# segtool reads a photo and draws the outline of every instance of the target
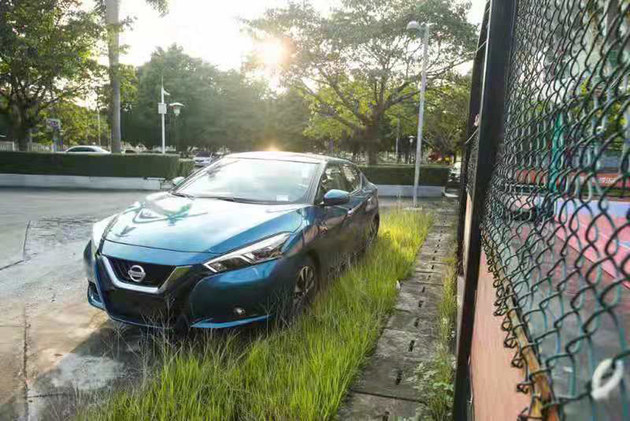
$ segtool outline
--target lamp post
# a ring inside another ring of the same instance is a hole
[[[417,193],[419,181],[420,165],[422,150],[422,145],[424,110],[425,99],[426,81],[428,54],[429,30],[430,23],[424,24],[423,47],[423,63],[421,85],[420,94],[418,128],[416,150],[415,173],[414,179],[413,202],[413,207],[417,207]],[[421,31],[421,25],[416,21],[410,21],[407,26],[407,31]]]
[[[178,122],[178,118],[180,114],[181,110],[184,106],[184,104],[177,102],[175,102],[168,105],[173,109],[173,111],[175,118],[174,124],[175,126],[175,144],[177,149],[179,149],[179,139],[178,126],[179,126]]]
[[[158,103],[158,112],[161,116],[161,123],[162,145],[162,154],[165,154],[166,150],[165,149],[165,117],[167,110],[167,105],[165,102],[165,96],[170,96],[170,94],[164,90],[163,83],[163,76],[161,82],[161,90],[160,103]]]

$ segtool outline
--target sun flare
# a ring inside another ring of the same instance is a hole
[[[259,59],[263,63],[265,67],[269,67],[271,68],[276,67],[283,63],[286,57],[286,48],[280,40],[276,39],[269,39],[260,43],[258,50]]]

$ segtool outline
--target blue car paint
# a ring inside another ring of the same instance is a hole
[[[253,239],[262,238],[280,231],[292,232],[299,228],[303,220],[298,211],[306,205],[268,205],[240,203],[216,199],[178,197],[166,192],[149,195],[144,202],[135,204],[121,213],[107,234],[106,239],[117,243],[186,252],[207,253],[223,253],[248,243]]]
[[[291,292],[297,269],[308,258],[314,260],[322,276],[345,259],[346,254],[360,246],[360,231],[379,214],[375,187],[363,177],[363,188],[351,194],[349,203],[326,207],[319,204],[272,205],[239,203],[213,199],[180,197],[167,192],[150,195],[141,203],[136,203],[121,213],[104,234],[94,262],[88,243],[85,255],[88,279],[95,284],[100,302],[95,301],[88,291],[88,301],[94,306],[105,310],[112,319],[136,325],[157,327],[154,323],[123,315],[116,311],[117,304],[108,297],[122,292],[139,300],[160,298],[179,300],[177,321],[168,321],[198,328],[224,328],[265,320],[273,317],[280,300]],[[147,263],[190,267],[187,273],[159,297],[116,289],[98,261],[100,255]],[[291,233],[280,258],[239,269],[216,274],[208,271],[202,264],[212,258],[243,247],[282,232]],[[247,309],[246,317],[236,318],[232,310],[237,306]],[[370,196],[373,203],[371,207],[366,204]],[[323,172],[325,161],[317,178]]]
[[[185,266],[197,264],[201,264],[213,258],[218,256],[217,254],[205,253],[183,252],[157,248],[154,248],[117,243],[106,239],[102,244],[101,253],[105,255],[133,261],[139,261],[148,263],[159,264],[174,266]]]

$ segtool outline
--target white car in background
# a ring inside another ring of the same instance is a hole
[[[110,154],[110,152],[103,148],[98,146],[88,145],[77,145],[79,146],[74,146],[67,149],[64,153],[87,154]]]
[[[211,152],[204,151],[200,151],[195,155],[193,159],[195,167],[204,167],[211,164],[215,159],[215,158]]]

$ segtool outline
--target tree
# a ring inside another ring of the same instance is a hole
[[[470,89],[470,76],[463,77],[453,73],[446,81],[439,86],[431,89],[427,92],[427,101],[426,118],[424,131],[427,144],[435,151],[443,155],[454,155],[460,151],[463,143],[466,130],[467,113]]]
[[[234,71],[222,72],[212,65],[184,53],[181,47],[174,45],[165,50],[160,48],[153,53],[150,61],[137,69],[138,82],[136,98],[123,112],[124,129],[125,139],[133,143],[142,143],[148,146],[159,144],[161,135],[157,106],[162,78],[166,89],[170,94],[170,100],[180,102],[185,106],[176,121],[170,110],[167,116],[167,132],[170,144],[177,138],[177,149],[182,151],[194,146],[216,150],[224,146],[232,150],[241,150],[263,145],[268,132],[272,105],[265,85],[258,81],[249,80],[244,74]]]
[[[125,139],[134,143],[142,143],[148,146],[161,144],[161,128],[157,107],[160,97],[160,89],[163,80],[165,90],[169,92],[171,100],[183,103],[185,107],[179,117],[179,150],[184,149],[211,135],[216,128],[217,114],[216,102],[217,94],[215,84],[219,72],[215,67],[195,58],[186,55],[181,47],[174,45],[166,49],[159,48],[151,55],[151,60],[138,68],[137,73],[138,81],[136,99],[125,112],[129,126],[125,127]],[[172,126],[172,113],[167,114],[167,125]],[[169,138],[174,134],[170,129]]]
[[[120,46],[119,35],[124,23],[120,21],[120,16],[119,12],[120,4],[120,0],[98,0],[101,12],[104,16],[107,30],[107,40],[109,67],[110,91],[110,107],[109,111],[110,115],[112,146],[112,152],[117,153],[121,152],[121,94],[120,87],[121,83],[119,67]],[[162,13],[165,13],[167,9],[167,0],[146,0],[146,2]]]
[[[276,93],[268,97],[266,102],[267,112],[264,118],[264,134],[263,138],[267,148],[274,147],[283,150],[299,152],[306,152],[314,150],[313,141],[305,134],[309,123],[310,111],[308,102],[298,91],[289,89],[285,91]]]
[[[268,10],[262,18],[245,21],[255,38],[275,38],[281,40],[291,55],[281,69],[284,83],[311,98],[319,116],[334,120],[344,126],[356,136],[364,139],[371,163],[375,163],[387,113],[390,108],[417,95],[417,83],[420,77],[421,41],[405,32],[406,24],[413,19],[432,24],[430,59],[428,64],[429,80],[437,80],[457,64],[470,60],[475,44],[475,27],[465,21],[470,2],[460,3],[447,0],[428,0],[420,3],[415,0],[341,0],[341,5],[326,15],[318,14],[309,2],[293,3],[286,7]]]
[[[101,28],[94,13],[79,10],[80,1],[74,0],[5,0],[0,5],[0,114],[7,116],[9,122],[8,135],[9,140],[17,141],[20,150],[26,150],[28,143],[28,132],[41,121],[45,112],[62,100],[69,100],[85,93],[89,80],[97,74],[99,68],[93,56],[93,52],[101,35]]]

